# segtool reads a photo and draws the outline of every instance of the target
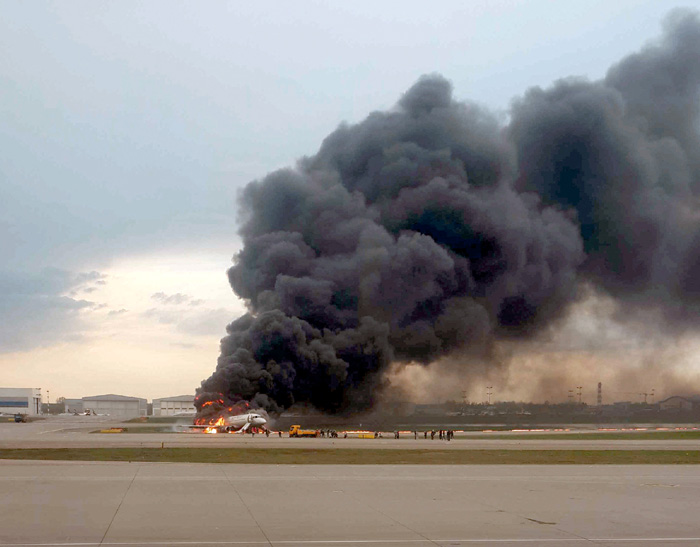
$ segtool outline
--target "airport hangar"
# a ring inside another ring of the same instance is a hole
[[[82,410],[90,410],[98,414],[107,414],[114,417],[129,418],[148,416],[148,406],[147,399],[113,394],[108,394],[81,398]],[[156,399],[152,401],[152,410],[153,416],[174,416],[179,414],[188,413],[194,414],[196,410],[194,403],[194,395],[181,395]]]
[[[92,396],[82,398],[83,406],[84,410],[90,410],[97,414],[105,414],[110,416],[122,418],[145,417],[148,413],[148,406],[146,398],[141,398],[112,394]]]
[[[78,398],[63,398],[66,413],[76,412],[81,413],[87,410],[93,411],[97,414],[103,414],[123,418],[129,418],[145,416],[149,415],[147,399],[142,398],[112,394],[101,395]],[[0,388],[0,413],[11,414],[24,414],[33,416],[42,414],[42,388]],[[194,403],[194,395],[171,396],[152,400],[154,416],[172,416],[184,414],[194,414],[196,410]]]
[[[41,409],[42,397],[41,388],[0,388],[0,412],[10,414],[25,414],[33,416],[41,414]]]
[[[138,417],[147,415],[147,404],[145,399],[120,395],[110,394],[77,399],[64,399],[66,412],[76,412],[81,413],[88,409],[100,414],[107,414],[117,417]],[[197,413],[194,404],[194,395],[175,396],[153,399],[152,404],[152,416],[173,416]],[[144,404],[146,409],[144,414]]]
[[[175,416],[185,414],[192,414],[196,413],[196,409],[194,405],[194,395],[180,395],[180,396],[152,399],[152,410],[153,416]]]

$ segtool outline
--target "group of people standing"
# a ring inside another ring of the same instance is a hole
[[[424,431],[424,438],[427,439],[429,434],[431,440],[435,440],[436,434],[440,440],[445,440],[450,441],[454,436],[454,430],[433,430],[431,431]],[[400,436],[400,431],[394,431],[394,438],[399,440]],[[418,439],[418,431],[413,431],[414,439]],[[375,438],[382,435],[375,433]]]
[[[435,437],[438,436],[439,440],[445,440],[450,441],[454,436],[454,430],[439,430],[437,431],[433,430],[429,432],[431,440],[434,440]],[[426,430],[423,437],[427,439],[428,433]]]

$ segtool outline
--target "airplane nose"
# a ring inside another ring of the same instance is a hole
[[[257,426],[261,426],[266,424],[266,419],[262,418],[263,417],[253,418],[253,425]]]

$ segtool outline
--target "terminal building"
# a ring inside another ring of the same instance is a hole
[[[83,410],[90,410],[97,414],[107,415],[122,418],[130,418],[146,416],[148,408],[147,399],[141,398],[111,394],[86,397],[82,397]]]
[[[153,399],[152,403],[154,416],[172,416],[184,414],[193,414],[197,411],[194,405],[194,395],[180,395],[182,396],[167,397],[165,398]]]
[[[11,414],[26,414],[31,416],[40,415],[42,400],[41,388],[0,388],[0,413]]]

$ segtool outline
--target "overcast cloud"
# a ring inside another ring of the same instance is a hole
[[[76,274],[63,270],[51,268],[46,268],[37,272],[0,272],[0,352],[9,352],[49,346],[60,342],[80,340],[86,325],[84,316],[92,310],[99,309],[99,305],[79,296],[92,290],[96,281],[102,281],[103,276],[97,272],[81,273]]]

